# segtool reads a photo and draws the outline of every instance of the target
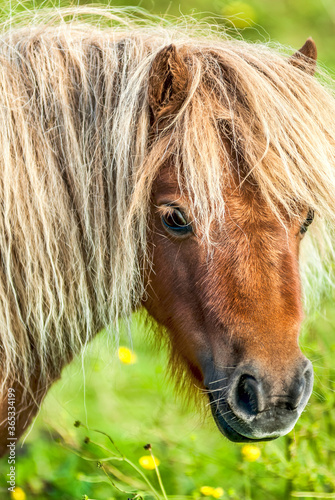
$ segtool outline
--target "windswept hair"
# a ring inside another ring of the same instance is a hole
[[[2,388],[18,377],[29,390],[29,381],[38,366],[45,383],[59,375],[61,368],[103,327],[116,324],[119,317],[128,317],[144,297],[143,270],[150,266],[150,253],[147,249],[147,232],[152,184],[162,164],[170,159],[175,166],[181,189],[191,193],[193,217],[202,228],[209,249],[212,243],[209,229],[214,219],[225,219],[224,187],[233,169],[242,183],[249,182],[279,217],[284,209],[290,217],[301,217],[301,207],[312,208],[329,229],[321,231],[323,259],[333,251],[327,237],[335,220],[335,102],[332,81],[324,75],[316,77],[291,64],[287,52],[261,44],[250,44],[207,29],[181,26],[161,21],[137,21],[110,9],[78,9],[32,16],[30,27],[8,22],[3,28],[0,40],[0,253],[0,367]],[[154,134],[151,127],[148,88],[150,70],[157,54],[173,42],[188,71],[188,92],[180,108],[165,127]],[[323,274],[314,257],[306,264],[317,278]]]

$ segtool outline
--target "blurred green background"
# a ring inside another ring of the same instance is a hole
[[[124,6],[138,6],[153,14],[177,17],[192,15],[212,21],[225,28],[237,28],[237,35],[242,34],[243,38],[250,40],[278,42],[296,49],[302,46],[304,42],[309,36],[313,37],[317,44],[321,64],[335,69],[334,35],[335,29],[335,0],[230,0],[214,0],[210,3],[203,0],[183,0],[179,1],[163,0],[133,0],[125,1],[121,0],[92,2],[81,0],[70,2],[66,0],[23,0],[19,2],[15,0],[0,0],[0,10],[5,16],[9,11],[16,12],[22,12],[34,8],[55,6],[108,4],[115,7]]]
[[[115,353],[113,343],[106,333],[100,334],[87,350],[84,360],[78,359],[64,370],[62,379],[51,390],[33,427],[29,432],[22,447],[17,448],[17,491],[9,497],[5,483],[8,466],[6,459],[0,460],[0,500],[53,499],[70,500],[84,498],[103,500],[133,498],[137,491],[144,497],[155,498],[142,473],[163,498],[156,473],[141,466],[139,460],[150,453],[142,447],[151,442],[155,457],[160,461],[159,470],[169,499],[221,498],[227,500],[262,500],[300,498],[335,498],[335,308],[330,301],[323,304],[305,326],[301,338],[302,350],[313,361],[315,370],[315,386],[311,400],[295,428],[289,436],[250,449],[229,442],[219,434],[210,416],[185,402],[182,394],[176,397],[173,387],[165,378],[167,358],[165,351],[157,352],[152,346],[138,315],[133,318],[133,346],[136,357],[131,364],[120,361]],[[275,0],[232,1],[214,0],[210,5],[203,0],[175,2],[143,0],[140,5],[151,13],[175,16],[193,14],[217,22],[222,28],[235,27],[237,35],[249,40],[278,42],[292,47],[292,51],[300,47],[308,36],[312,36],[317,43],[320,63],[332,71],[335,67],[335,53],[333,49],[333,35],[335,31],[335,2],[331,0]],[[40,6],[38,2],[14,2],[0,2],[5,17],[10,9],[15,12]],[[122,460],[107,437],[73,425],[76,420],[110,434],[123,455],[132,463]],[[121,338],[121,345],[131,347],[128,336]],[[135,2],[119,2],[112,5],[139,5]],[[86,435],[94,442],[84,443]],[[103,467],[97,467],[97,461],[102,461]]]

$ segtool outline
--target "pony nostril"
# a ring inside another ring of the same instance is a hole
[[[295,381],[292,388],[291,389],[290,395],[290,399],[287,404],[287,409],[292,410],[296,409],[300,403],[302,399],[305,392],[306,384],[306,380],[304,376],[299,379]]]
[[[308,362],[307,366],[303,371],[302,375],[298,376],[292,385],[290,392],[290,396],[289,409],[295,409],[302,403],[304,399],[308,398],[310,392],[313,379],[313,370],[312,366],[310,362]]]
[[[221,417],[234,427],[240,429],[244,432],[249,432],[253,436],[278,435],[286,430],[291,429],[307,402],[312,390],[313,378],[312,364],[306,359],[290,374],[285,373],[286,377],[276,381],[275,377],[265,376],[257,368],[249,366],[238,368],[231,377],[224,396],[218,399],[217,411],[222,412]]]
[[[238,410],[238,413],[242,413],[246,416],[254,416],[258,414],[261,409],[261,394],[262,392],[260,383],[251,375],[243,374],[245,375],[241,375],[235,390],[235,411]]]

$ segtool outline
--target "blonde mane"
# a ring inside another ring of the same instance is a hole
[[[290,63],[286,52],[264,45],[245,43],[209,29],[147,20],[136,20],[109,9],[79,9],[32,15],[31,28],[11,21],[4,25],[0,39],[0,192],[1,206],[0,229],[1,274],[0,285],[0,368],[2,389],[19,375],[26,388],[37,364],[45,381],[57,377],[61,369],[101,328],[115,324],[118,318],[128,316],[141,302],[145,293],[142,282],[143,268],[150,266],[146,236],[152,184],[162,164],[172,158],[182,188],[192,194],[194,220],[205,229],[206,242],[211,245],[209,229],[212,219],[224,219],[224,186],[236,164],[242,182],[251,182],[277,215],[283,207],[291,217],[301,217],[301,206],[314,208],[320,230],[322,259],[318,258],[318,247],[310,239],[307,265],[315,289],[315,279],[324,281],[324,265],[332,256],[331,240],[328,236],[334,222],[335,206],[335,170],[334,166],[335,106],[333,82],[324,75],[315,78]],[[191,74],[187,98],[178,113],[153,141],[150,132],[150,113],[147,96],[149,72],[157,53],[170,43],[174,43]]]

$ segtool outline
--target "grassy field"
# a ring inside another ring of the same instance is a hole
[[[172,385],[166,381],[166,352],[157,353],[150,345],[135,316],[133,340],[136,362],[132,364],[123,363],[118,360],[107,335],[103,332],[90,347],[85,358],[85,386],[81,359],[77,360],[64,371],[62,379],[51,390],[33,427],[26,439],[23,448],[18,448],[17,484],[22,490],[16,499],[55,499],[68,500],[79,499],[86,495],[88,499],[104,500],[133,498],[136,493],[145,498],[163,498],[155,471],[143,468],[138,460],[151,453],[143,447],[150,442],[154,456],[160,461],[159,470],[168,498],[217,498],[236,500],[262,500],[298,498],[335,498],[335,367],[334,363],[335,341],[335,308],[330,306],[325,308],[303,334],[301,341],[304,352],[314,363],[316,379],[312,398],[296,427],[288,436],[272,442],[260,444],[251,450],[229,442],[219,434],[209,415],[200,416],[199,408],[185,406],[182,397],[175,398]],[[121,456],[106,436],[73,424],[77,419],[88,426],[108,433],[114,440]],[[159,493],[155,496],[141,474],[145,476]],[[0,499],[6,499],[5,484],[1,482]],[[0,471],[6,473],[7,464],[4,458],[0,463]],[[127,346],[126,340],[122,338],[121,345]],[[132,463],[119,459],[122,455]],[[100,460],[103,468],[96,466]],[[87,436],[91,441],[85,443]]]

